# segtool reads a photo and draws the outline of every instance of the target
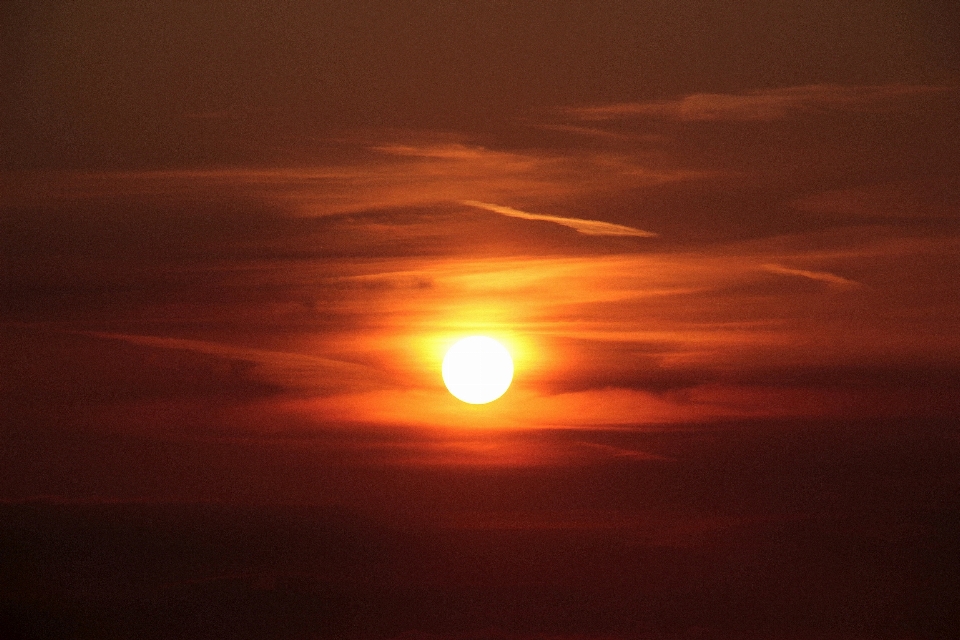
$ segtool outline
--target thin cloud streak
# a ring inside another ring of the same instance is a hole
[[[701,93],[691,94],[678,99],[647,102],[622,103],[566,109],[565,113],[587,121],[597,121],[649,117],[691,122],[702,121],[771,121],[784,119],[795,113],[828,109],[854,110],[866,108],[875,109],[893,100],[950,91],[951,87],[922,85],[845,86],[826,84],[817,84],[757,91],[739,94]]]
[[[302,217],[344,215],[417,207],[446,207],[466,201],[493,202],[514,199],[521,193],[527,201],[547,203],[658,185],[714,178],[718,172],[686,169],[651,151],[638,154],[602,150],[578,151],[573,153],[544,150],[503,151],[476,145],[453,143],[437,144],[427,132],[408,134],[415,139],[404,144],[367,145],[359,141],[344,141],[341,152],[346,156],[341,162],[269,167],[244,167],[126,172],[66,172],[54,174],[0,174],[0,199],[8,206],[48,206],[81,201],[113,200],[121,198],[190,200],[196,202],[222,201],[226,194],[235,202],[251,201],[277,208],[277,212]],[[634,235],[621,229],[616,235]]]
[[[181,350],[251,363],[258,368],[260,377],[272,382],[282,384],[289,388],[308,388],[316,393],[326,389],[341,392],[346,388],[367,389],[377,386],[375,381],[384,379],[383,374],[370,367],[344,361],[298,353],[283,352],[236,346],[217,342],[166,337],[98,332],[79,332],[80,334],[102,339],[123,341],[132,344],[154,348]]]
[[[960,188],[956,183],[940,182],[928,178],[909,181],[899,181],[826,191],[807,196],[790,203],[799,211],[822,218],[876,219],[886,221],[948,221],[960,219]]]
[[[627,226],[593,220],[529,213],[509,207],[469,200],[460,202],[465,205],[486,210],[506,216],[523,219],[549,222],[572,228],[584,235],[607,236],[657,237],[656,233],[646,231]]]
[[[864,286],[860,283],[828,272],[820,271],[815,271],[791,268],[776,264],[765,264],[761,267],[766,271],[777,274],[792,276],[797,276],[823,282],[835,287],[842,288],[852,288]]]

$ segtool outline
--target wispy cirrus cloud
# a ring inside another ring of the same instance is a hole
[[[581,120],[596,121],[636,118],[657,118],[684,121],[772,121],[786,118],[793,113],[826,109],[858,110],[868,105],[878,106],[894,100],[949,91],[951,87],[924,85],[900,85],[848,86],[828,84],[816,84],[754,91],[740,94],[696,93],[674,99],[643,102],[620,103],[566,109],[565,113]]]
[[[99,332],[81,332],[85,335],[106,340],[114,340],[149,348],[187,351],[245,363],[257,369],[254,376],[289,389],[309,389],[314,393],[335,389],[341,391],[345,388],[364,389],[377,386],[377,380],[384,380],[384,375],[371,367],[335,359],[302,353],[284,352],[233,345],[219,342],[158,336],[140,335]]]
[[[658,234],[628,226],[594,220],[531,213],[504,206],[471,200],[463,200],[462,204],[500,214],[505,216],[529,220],[550,222],[556,224],[572,228],[578,232],[587,235],[606,236],[654,237]]]
[[[317,217],[416,207],[447,206],[467,200],[486,202],[516,198],[520,193],[526,199],[546,202],[712,177],[713,173],[663,167],[660,161],[600,150],[566,155],[542,151],[500,151],[478,146],[424,144],[418,145],[392,145],[351,150],[355,156],[337,165],[295,166],[262,168],[250,167],[132,172],[68,173],[53,175],[0,175],[0,200],[5,206],[43,206],[74,201],[116,200],[122,198],[190,200],[199,202],[250,201],[268,204],[277,210],[300,217]]]
[[[762,265],[762,269],[769,272],[782,275],[802,277],[826,283],[834,287],[841,288],[853,288],[863,286],[861,283],[827,272],[792,268],[777,264],[770,263]]]
[[[853,187],[826,191],[804,197],[791,203],[797,210],[820,217],[872,219],[885,221],[904,220],[950,221],[960,218],[960,180],[923,180],[897,181],[878,184],[858,185]]]

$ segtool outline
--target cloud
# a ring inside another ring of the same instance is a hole
[[[608,236],[654,237],[658,234],[627,226],[604,222],[600,221],[530,213],[508,207],[471,200],[463,200],[462,204],[501,214],[506,216],[524,219],[550,222],[575,229],[577,232],[587,235]]]
[[[890,220],[918,220],[943,221],[956,220],[960,215],[960,181],[955,179],[941,180],[926,179],[866,185],[826,191],[801,198],[792,203],[798,210],[817,216]]]
[[[229,200],[239,211],[253,203],[278,214],[309,218],[451,205],[463,201],[498,202],[514,200],[520,193],[528,203],[554,202],[715,177],[718,172],[679,166],[661,152],[595,148],[519,150],[494,149],[480,145],[446,141],[439,143],[428,133],[410,133],[399,143],[352,140],[337,141],[339,157],[331,162],[320,159],[283,166],[209,168],[114,172],[0,173],[0,206],[61,208],[72,202],[131,202],[133,207],[153,202],[198,204],[204,207]]]
[[[537,411],[517,408],[515,424],[633,423],[750,414],[768,407],[770,398],[727,372],[814,364],[831,366],[954,356],[958,351],[949,283],[958,269],[949,220],[957,191],[933,176],[900,175],[902,166],[939,166],[916,158],[935,134],[923,130],[897,155],[887,132],[876,130],[875,104],[927,91],[918,87],[852,88],[813,86],[729,95],[714,94],[607,108],[609,117],[763,120],[833,105],[850,110],[830,115],[858,130],[852,145],[817,127],[787,128],[798,136],[740,136],[744,127],[657,127],[639,119],[636,129],[665,133],[660,141],[604,136],[601,128],[630,130],[631,123],[586,122],[574,132],[604,139],[565,147],[485,146],[423,133],[366,135],[332,157],[303,166],[7,177],[0,189],[13,204],[6,219],[8,272],[8,318],[125,334],[124,362],[155,357],[163,371],[137,384],[187,394],[207,370],[218,373],[210,388],[234,379],[238,398],[325,396],[308,414],[318,421],[365,421],[378,424],[455,424],[457,407],[449,408],[437,371],[444,342],[464,332],[498,332],[517,347],[516,394]],[[938,217],[933,239],[919,225],[900,223],[921,206],[920,214]],[[795,210],[859,215],[826,227]],[[181,360],[197,361],[195,376],[177,385]],[[653,244],[609,239],[653,236],[649,227],[665,237]],[[547,222],[603,239],[596,243],[554,226],[522,222]],[[371,365],[368,371],[342,369],[338,359]]]
[[[343,361],[298,353],[283,352],[244,347],[208,341],[152,336],[96,332],[79,332],[83,335],[110,340],[117,340],[146,347],[181,350],[251,363],[257,368],[256,376],[288,388],[307,388],[314,392],[334,389],[340,392],[349,388],[357,389],[374,387],[377,380],[384,378],[381,373],[370,367]]]
[[[582,120],[597,121],[647,117],[685,121],[770,121],[784,119],[796,112],[826,109],[857,110],[868,104],[875,105],[897,99],[949,91],[949,87],[921,85],[904,85],[848,86],[819,84],[754,91],[742,94],[696,93],[676,99],[647,102],[622,103],[566,109],[565,113]]]
[[[864,286],[860,283],[828,272],[820,271],[815,271],[791,268],[776,264],[763,264],[762,269],[771,273],[808,278],[814,280],[824,282],[832,286],[839,288],[851,288]]]
[[[459,160],[469,160],[484,159],[498,152],[492,152],[482,148],[456,143],[447,143],[445,144],[392,144],[375,146],[371,148],[388,155],[412,157],[417,158],[437,158]],[[505,159],[509,158],[510,154],[500,152],[500,155]]]

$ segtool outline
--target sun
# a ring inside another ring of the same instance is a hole
[[[513,361],[508,351],[501,343],[487,336],[471,336],[458,341],[448,350],[442,364],[442,375],[444,382],[450,393],[463,402],[474,404],[485,404],[497,399],[504,394],[510,385],[513,377]]]

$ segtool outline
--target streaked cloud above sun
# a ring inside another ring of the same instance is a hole
[[[597,121],[630,118],[664,118],[690,122],[703,121],[767,121],[780,120],[799,113],[829,110],[849,111],[903,108],[903,101],[910,101],[955,90],[947,86],[906,85],[846,86],[822,84],[760,90],[739,94],[707,93],[690,94],[673,100],[627,103],[570,108],[564,112],[586,121]]]
[[[836,287],[844,288],[861,286],[859,283],[828,272],[814,271],[791,268],[775,264],[763,264],[762,268],[772,273],[803,277],[823,282]]]
[[[464,200],[463,204],[511,217],[529,220],[549,222],[572,228],[585,235],[608,236],[653,237],[657,234],[627,226],[594,220],[587,220],[581,219],[530,213],[522,211],[509,207],[469,200]]]

